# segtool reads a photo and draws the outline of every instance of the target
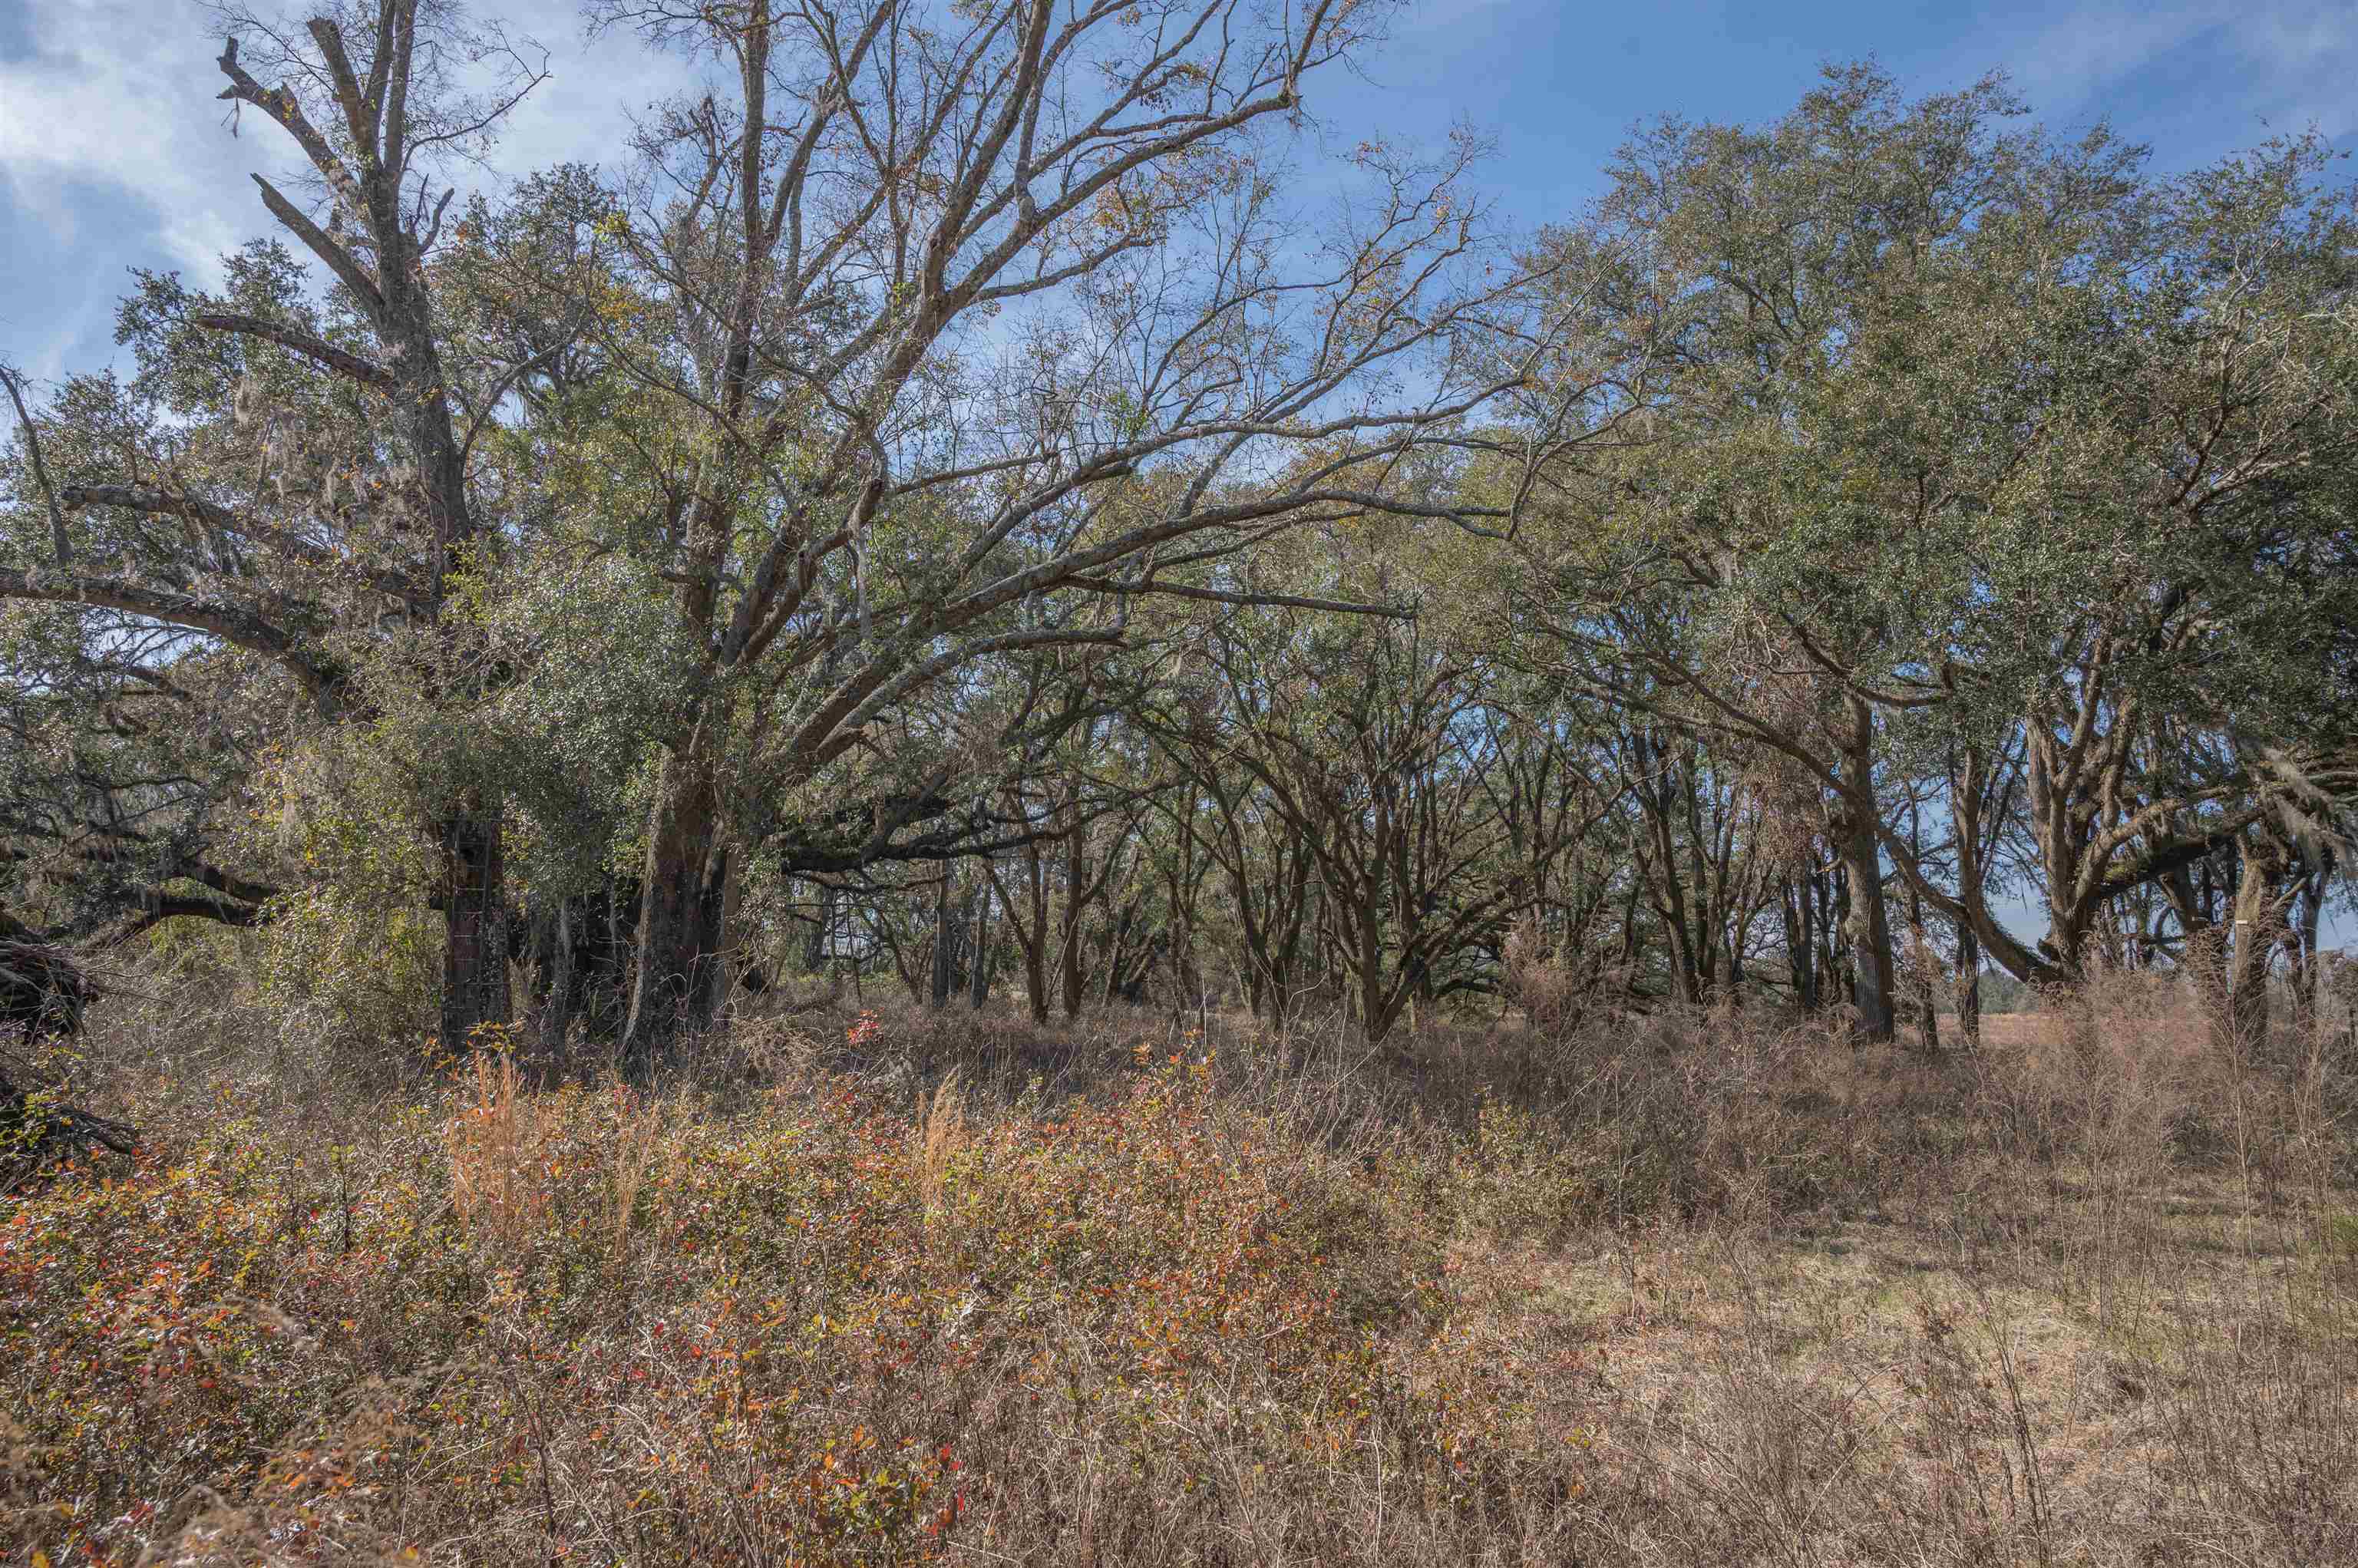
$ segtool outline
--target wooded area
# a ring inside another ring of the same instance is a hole
[[[1920,95],[1874,64],[1835,65],[1765,123],[1662,119],[1631,130],[1592,206],[1520,231],[1489,204],[1480,140],[1344,146],[1321,107],[1397,17],[1380,0],[587,0],[593,27],[702,75],[596,168],[503,166],[501,128],[548,70],[540,50],[457,0],[330,0],[297,17],[228,0],[216,64],[188,81],[263,163],[255,237],[209,283],[144,272],[116,311],[120,367],[38,382],[10,365],[0,471],[0,1560],[222,1568],[307,1563],[1126,1568],[2046,1567],[2358,1562],[2358,966],[2344,956],[2358,795],[2358,189],[2323,136],[2293,135],[2190,173],[2105,130],[2042,130],[2003,78]]]
[[[608,1042],[640,1071],[757,989],[898,983],[935,1002],[1021,994],[1037,1020],[1110,1000],[1288,1019],[1339,1010],[1368,1037],[1548,975],[1552,1007],[1673,1005],[1736,993],[1973,1040],[1985,968],[2040,987],[2157,965],[2194,976],[2224,1030],[2264,1035],[2272,996],[2311,1006],[2358,784],[2352,189],[2320,140],[2295,135],[2180,178],[2100,129],[2069,141],[2038,129],[2001,81],[1916,99],[1871,66],[1842,67],[1769,124],[1653,124],[1612,157],[1605,200],[1534,236],[1509,233],[1484,207],[1476,147],[1357,146],[1325,217],[1286,180],[1312,84],[1370,44],[1379,7],[1317,3],[1271,19],[1232,4],[752,9],[599,0],[596,21],[710,64],[714,92],[657,106],[612,165],[541,170],[459,200],[452,181],[538,76],[530,49],[447,5],[384,0],[287,27],[227,11],[219,95],[298,178],[256,180],[272,227],[230,258],[218,292],[146,274],[117,316],[132,370],[11,390],[1,545],[5,903],[39,938],[102,952],[193,920],[244,933],[228,950],[337,1029],[408,1041],[526,1018],[547,1048]]]

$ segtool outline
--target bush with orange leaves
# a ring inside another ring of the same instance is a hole
[[[38,1545],[53,1560],[258,1561],[420,1553],[432,1560],[907,1563],[1139,1535],[1259,1531],[1268,1552],[1316,1554],[1319,1517],[1357,1509],[1371,1486],[1420,1498],[1418,1517],[1486,1507],[1465,1463],[1472,1442],[1445,1396],[1414,1390],[1387,1364],[1386,1335],[1418,1332],[1439,1287],[1440,1252],[1351,1164],[1348,1182],[1268,1119],[1221,1111],[1204,1062],[1142,1058],[1127,1090],[1046,1116],[969,1120],[952,1084],[907,1114],[852,1080],[823,1080],[733,1107],[685,1093],[659,1103],[613,1085],[531,1093],[503,1060],[472,1061],[441,1096],[391,1114],[336,1193],[308,1188],[261,1125],[111,1185],[65,1188],[16,1208],[0,1231],[1,1372],[69,1509],[42,1517]]]

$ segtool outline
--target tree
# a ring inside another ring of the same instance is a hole
[[[1382,1038],[1412,1006],[1497,989],[1502,946],[1512,921],[1531,907],[1535,884],[1602,818],[1617,798],[1561,762],[1568,738],[1542,717],[1488,706],[1509,687],[1499,672],[1428,640],[1421,628],[1382,616],[1237,620],[1207,631],[1198,670],[1173,684],[1146,720],[1217,801],[1228,798],[1239,775],[1258,786],[1252,808],[1282,824],[1298,881],[1314,875],[1336,961],[1348,979],[1350,1009],[1370,1040]],[[1262,980],[1281,1001],[1302,904],[1298,892],[1274,906],[1283,923]],[[1241,866],[1237,805],[1223,805],[1206,851]],[[1249,898],[1239,900],[1249,926],[1270,925]],[[1539,788],[1513,791],[1514,773]]]
[[[1366,193],[1341,230],[1314,244],[1288,233],[1261,128],[1301,114],[1306,81],[1368,45],[1384,7],[1327,0],[1274,14],[1232,0],[1060,6],[1016,0],[942,8],[896,1],[776,13],[644,0],[604,0],[600,21],[721,63],[732,95],[669,106],[648,124],[623,235],[638,291],[665,324],[651,342],[614,336],[633,376],[674,402],[680,439],[662,457],[661,505],[633,525],[638,546],[675,587],[674,611],[698,654],[651,793],[630,1050],[639,1061],[708,1015],[726,886],[748,845],[730,818],[730,797],[800,791],[858,747],[882,714],[981,657],[1017,650],[1118,644],[1132,596],[1227,591],[1174,582],[1174,568],[1237,554],[1282,527],[1388,505],[1379,476],[1519,374],[1477,364],[1465,343],[1512,280],[1461,282],[1480,215],[1457,186],[1472,147],[1422,168],[1371,143],[1357,157]],[[1389,365],[1425,390],[1385,396]],[[1281,484],[1251,481],[1308,449]]]
[[[494,30],[471,29],[439,0],[379,0],[316,16],[296,38],[248,10],[223,10],[222,99],[267,119],[294,143],[327,211],[321,221],[265,177],[254,177],[265,211],[330,280],[325,302],[314,301],[287,253],[271,245],[250,250],[226,297],[192,296],[174,279],[150,277],[124,315],[124,334],[144,349],[144,384],[124,397],[95,383],[80,395],[107,404],[124,439],[90,453],[61,485],[34,473],[49,527],[39,566],[0,567],[0,598],[77,607],[87,645],[149,647],[142,673],[165,685],[191,654],[223,646],[276,666],[328,724],[366,716],[361,665],[385,654],[379,630],[426,642],[391,658],[435,684],[451,672],[441,613],[452,583],[489,535],[470,482],[471,443],[514,381],[515,370],[448,363],[433,273],[451,190],[433,182],[438,160],[471,153],[537,76]],[[474,788],[437,803],[431,830],[441,855],[445,952],[441,1024],[448,1040],[508,1015],[502,805],[495,793]],[[449,75],[454,52],[503,56],[510,68],[488,99],[460,92]],[[88,511],[110,520],[78,533],[73,517]],[[29,417],[23,427],[29,459],[39,438]]]
[[[2257,775],[2197,784],[2132,768],[2141,716],[2155,707],[2269,713],[2266,733],[2339,733],[2336,661],[2319,657],[2348,615],[2326,564],[2347,552],[2340,502],[2349,445],[2346,194],[2315,189],[2317,148],[2293,143],[2170,187],[2144,177],[2143,152],[2098,133],[2069,146],[2002,124],[2021,111],[1999,81],[1908,104],[1879,71],[1853,66],[1762,130],[1664,123],[1624,149],[1605,211],[1612,245],[1587,235],[1559,242],[1624,309],[1594,328],[1593,358],[1673,365],[1641,400],[1650,438],[1563,463],[1549,481],[1558,525],[1524,535],[1543,620],[1599,697],[1781,756],[1823,794],[1827,832],[1845,872],[1855,1003],[1871,1035],[1893,1022],[1887,860],[1918,897],[2018,976],[2072,979],[2097,914],[2237,826],[2214,817],[2184,833],[2164,826],[2237,793],[2257,811]],[[1992,914],[1983,857],[1956,856],[1957,886],[1934,885],[1898,786],[1934,758],[1996,756],[2017,726],[2028,735],[2023,819],[2037,837],[2053,929],[2044,948],[2014,935]]]

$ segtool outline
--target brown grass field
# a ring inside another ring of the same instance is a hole
[[[63,1072],[87,1102],[150,1130],[143,1157],[0,1202],[0,1546],[20,1563],[982,1564],[2233,1564],[2358,1563],[2358,1247],[2348,1065],[2292,1025],[2253,1063],[2231,1060],[2175,993],[2120,979],[2050,1015],[1994,1018],[1977,1055],[1855,1047],[1832,1027],[1738,1011],[1433,1028],[1370,1052],[1331,1026],[1273,1039],[1242,1022],[1115,1012],[1045,1032],[995,1011],[744,1019],[657,1094],[486,1055],[427,1075],[254,1045],[265,1026],[231,1001],[119,1003]]]

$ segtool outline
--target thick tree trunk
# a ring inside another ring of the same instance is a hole
[[[2190,870],[2182,866],[2164,878],[2159,884],[2177,918],[2183,935],[2177,966],[2180,977],[2192,994],[2214,1047],[2225,1054],[2233,1052],[2234,1033],[2228,996],[2226,944],[2230,926],[2220,924],[2211,861],[2204,860]]]
[[[1920,909],[1911,900],[1909,937],[1911,951],[1909,971],[1911,1007],[1920,1033],[1919,1046],[1928,1054],[1937,1054],[1941,1049],[1936,973],[1938,963]]]
[[[1848,934],[1852,959],[1853,996],[1864,1033],[1870,1040],[1889,1041],[1895,1033],[1894,968],[1888,916],[1884,892],[1873,766],[1874,719],[1863,699],[1852,698],[1852,733],[1844,749],[1844,796],[1838,827],[1840,853],[1849,883],[1850,904]]]
[[[2227,967],[2228,1024],[2240,1057],[2249,1061],[2265,1055],[2270,1044],[2270,974],[2273,957],[2284,933],[2289,896],[2281,887],[2288,858],[2277,844],[2247,835],[2240,848],[2239,877],[2233,904],[2233,924]]]
[[[1820,881],[1816,902],[1819,971],[1817,988],[1823,1004],[1847,994],[1852,968],[1851,952],[1846,938],[1851,909],[1850,879],[1839,860]]]
[[[2268,957],[2272,945],[2244,912],[2246,901],[2238,897],[2238,914],[2229,950],[2227,987],[2227,1017],[2229,1030],[2240,1054],[2248,1059],[2263,1053],[2269,1033]]]
[[[1843,835],[1842,854],[1849,885],[1849,912],[1846,925],[1851,956],[1853,998],[1866,1038],[1888,1042],[1895,1034],[1894,968],[1887,911],[1883,891],[1877,840],[1871,823],[1855,817]]]
[[[1026,976],[1028,1011],[1034,1023],[1043,1027],[1050,1022],[1051,1000],[1043,944],[1035,943],[1025,946],[1023,954]]]
[[[645,860],[633,999],[622,1046],[625,1070],[643,1074],[663,1058],[680,1037],[708,1026],[717,997],[721,931],[730,864],[720,834],[718,790],[710,770],[694,746],[665,760],[652,812]]]
[[[495,804],[488,809],[446,820],[437,830],[444,859],[446,933],[440,1039],[447,1049],[465,1050],[480,1026],[507,1023],[513,1016],[508,971],[509,942],[504,902],[501,812]]]
[[[2320,863],[2306,867],[2301,881],[2295,928],[2298,938],[2292,989],[2301,1028],[2311,1035],[2320,1025],[2325,1012],[2324,966],[2321,946],[2322,910],[2330,871],[2328,864]]]

